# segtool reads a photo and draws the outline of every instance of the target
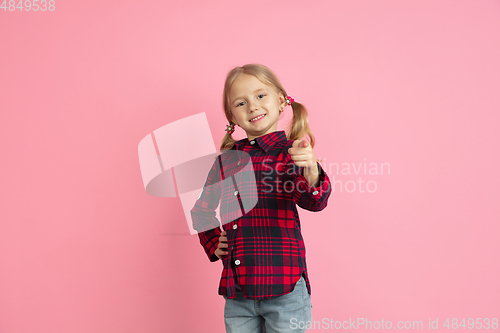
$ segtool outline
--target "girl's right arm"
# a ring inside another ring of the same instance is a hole
[[[225,230],[223,230],[219,239],[218,247],[214,253],[219,259],[222,259],[222,257],[228,254],[227,249],[228,248],[226,231]]]
[[[220,251],[215,251],[219,249],[219,239],[221,235],[220,223],[216,216],[215,210],[219,204],[220,200],[222,183],[219,163],[220,154],[215,161],[209,173],[202,191],[194,206],[190,211],[194,228],[198,233],[199,239],[210,261],[213,262],[219,260]],[[220,247],[224,247],[222,243]]]

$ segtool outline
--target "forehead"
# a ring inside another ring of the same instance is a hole
[[[269,85],[265,84],[255,77],[255,76],[247,74],[240,74],[233,83],[231,87],[230,95],[230,99],[233,100],[237,98],[243,97],[250,94],[259,89],[266,89],[270,90],[274,89]]]

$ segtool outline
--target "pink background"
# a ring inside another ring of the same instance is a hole
[[[377,182],[375,193],[335,190],[322,213],[300,210],[312,288],[313,319],[392,321],[422,321],[427,332],[429,319],[439,321],[439,331],[449,331],[443,325],[447,318],[500,318],[499,134],[500,86],[500,1],[398,1],[227,1],[58,1],[54,12],[0,12],[0,99],[2,144],[0,202],[0,333],[62,332],[223,332],[223,299],[217,292],[222,264],[209,262],[196,236],[189,236],[179,198],[156,198],[144,192],[137,153],[139,140],[159,127],[195,113],[206,112],[216,148],[223,136],[226,122],[220,104],[225,75],[232,67],[252,62],[263,63],[275,71],[290,95],[310,109],[310,125],[317,139],[316,155],[327,163],[390,163],[390,175],[344,175],[331,168],[331,180]]]

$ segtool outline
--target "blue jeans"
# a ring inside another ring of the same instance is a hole
[[[224,296],[226,301],[224,311],[224,320],[227,333],[292,333],[305,332],[306,323],[310,324],[312,320],[311,313],[312,305],[310,295],[307,290],[304,278],[301,276],[300,280],[297,282],[293,291],[287,294],[270,299],[258,300],[251,300],[244,298],[239,285],[236,285],[236,299],[228,299]]]

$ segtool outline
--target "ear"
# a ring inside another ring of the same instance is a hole
[[[281,107],[284,109],[287,106],[286,99],[282,94],[283,93],[279,93],[278,96],[279,96],[280,106]]]

